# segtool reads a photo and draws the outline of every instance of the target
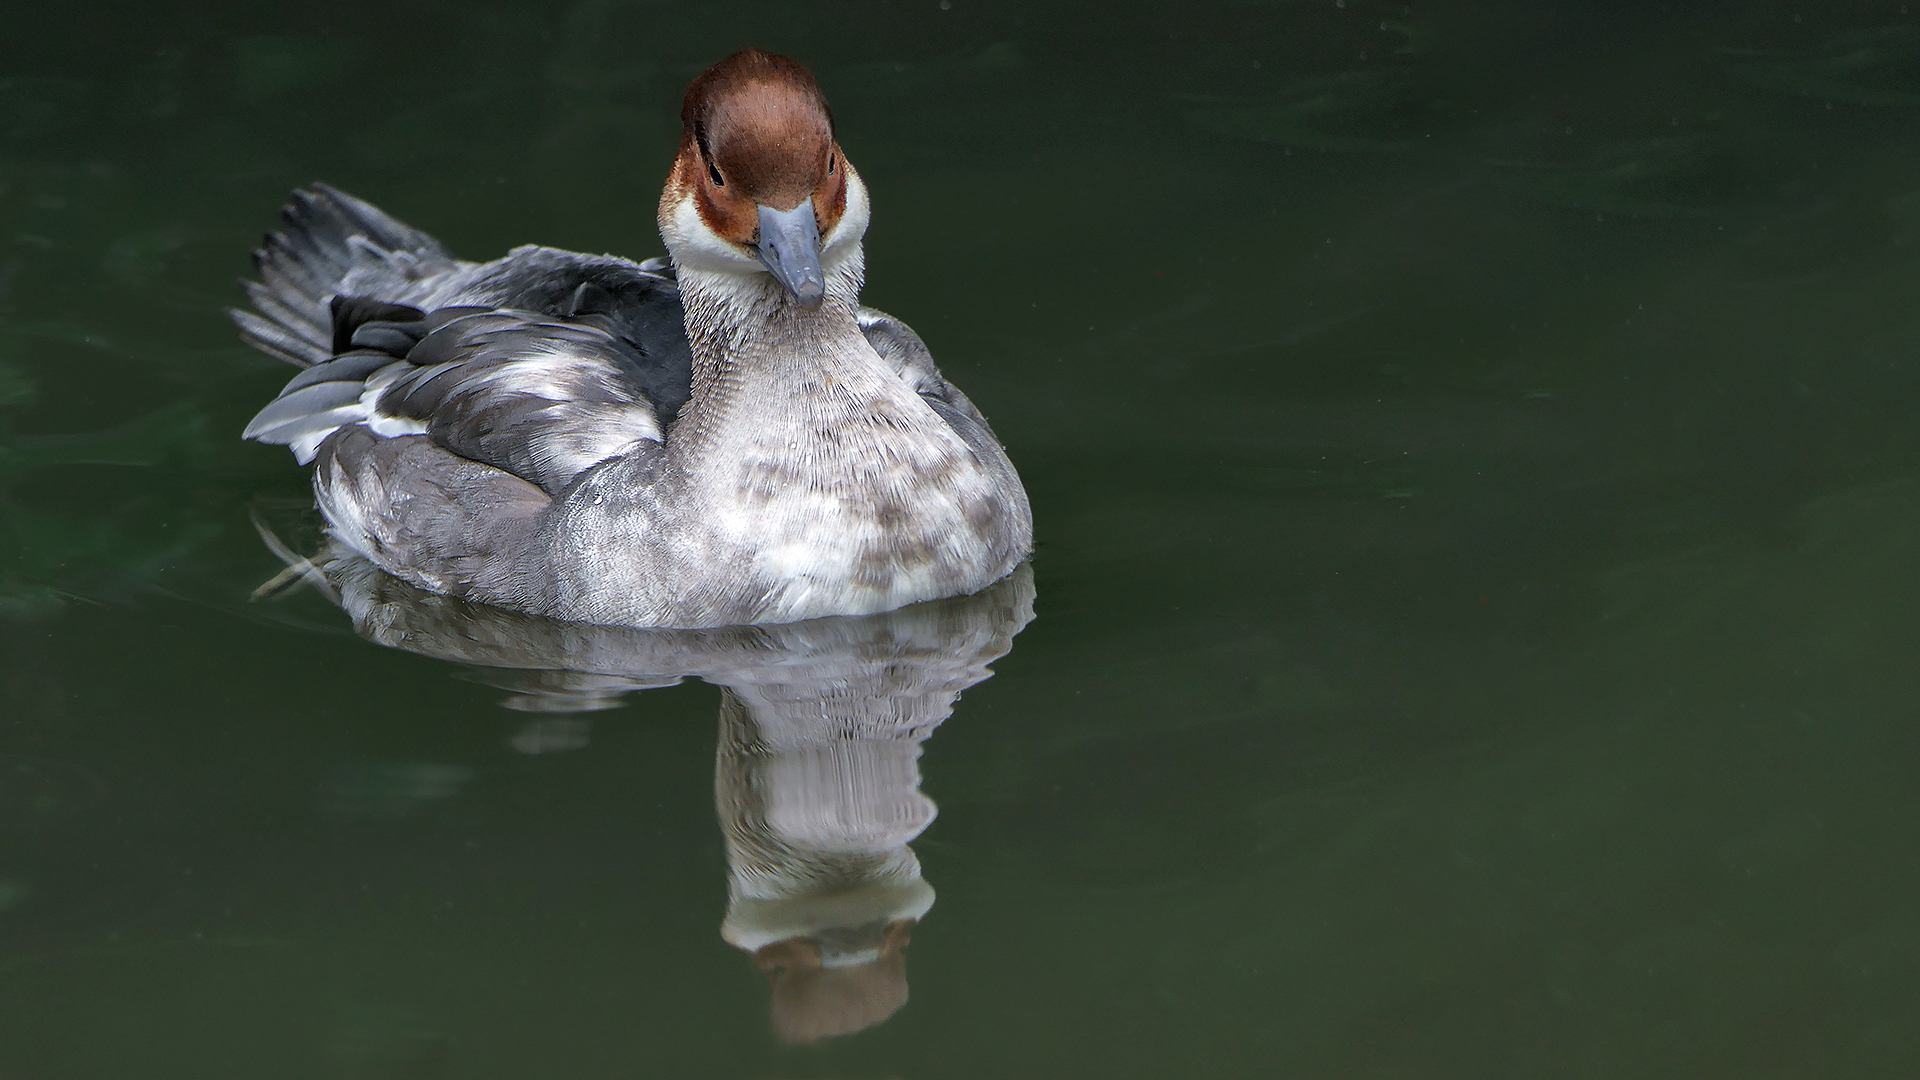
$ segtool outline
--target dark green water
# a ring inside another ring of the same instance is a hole
[[[94,6],[5,11],[0,81],[0,1078],[28,1078],[1913,1076],[1920,1068],[1920,23],[1896,0],[1666,4],[1273,0],[1222,5],[580,3]],[[908,319],[996,426],[1029,484],[1039,529],[1034,620],[921,747],[922,789],[940,816],[912,845],[937,900],[911,933],[905,1008],[862,1033],[791,1049],[774,1038],[768,978],[721,936],[730,870],[716,805],[716,724],[738,701],[699,679],[629,694],[614,711],[546,715],[500,707],[554,702],[553,677],[490,674],[425,630],[404,651],[368,642],[314,590],[256,603],[248,594],[281,567],[249,523],[256,513],[304,550],[318,542],[302,469],[236,433],[290,372],[238,345],[220,313],[287,189],[322,177],[480,257],[529,241],[646,257],[686,80],[742,43],[793,53],[816,69],[875,202],[867,301]]]

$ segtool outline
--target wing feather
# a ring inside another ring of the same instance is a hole
[[[354,442],[425,435],[441,450],[557,494],[599,461],[657,446],[690,393],[691,360],[677,288],[667,265],[528,247],[486,264],[462,263],[435,239],[336,189],[319,185],[294,193],[256,255],[259,280],[246,286],[253,311],[231,313],[246,342],[303,368],[245,430],[248,437],[287,445],[306,464],[339,432]]]
[[[286,442],[274,436],[280,429],[307,417],[359,402],[364,390],[360,382],[328,381],[302,387],[278,397],[255,416],[243,432],[242,437],[271,442]]]
[[[418,421],[437,444],[459,455],[504,469],[556,494],[592,465],[663,441],[663,423],[635,375],[644,360],[629,344],[596,327],[563,321],[524,311],[496,311],[460,317],[427,335],[407,356],[410,367],[381,392],[373,407],[377,415]]]
[[[396,357],[388,353],[362,350],[344,354],[304,370],[287,383],[280,393],[283,397],[305,386],[327,382],[363,382],[376,371],[396,362]]]
[[[251,312],[235,310],[229,312],[230,319],[240,328],[244,340],[267,354],[300,367],[306,367],[325,358],[325,350],[320,349],[279,325]]]

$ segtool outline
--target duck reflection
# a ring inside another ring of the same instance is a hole
[[[543,752],[584,746],[589,733],[583,713],[615,706],[625,694],[697,677],[721,688],[714,797],[729,861],[729,903],[720,934],[751,957],[770,980],[772,1026],[780,1041],[795,1044],[856,1032],[886,1020],[908,1000],[904,947],[936,897],[909,845],[935,819],[936,807],[919,789],[921,744],[951,714],[960,692],[990,676],[988,665],[1009,651],[1013,637],[1032,619],[1033,585],[1027,567],[982,593],[871,616],[827,618],[796,624],[687,631],[633,629],[558,622],[424,593],[354,557],[327,565],[326,580],[361,635],[379,644],[475,666],[478,680],[512,691],[504,705],[538,715],[511,742],[525,752]]]

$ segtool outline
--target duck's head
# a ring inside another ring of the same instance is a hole
[[[868,220],[865,188],[835,142],[832,118],[824,96],[808,70],[789,58],[746,49],[719,62],[693,81],[684,100],[682,141],[659,207],[660,230],[677,269],[747,277],[772,276],[796,305],[817,309],[839,279],[848,279],[857,293],[860,271],[859,245]]]

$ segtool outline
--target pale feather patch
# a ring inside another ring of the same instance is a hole
[[[379,408],[379,399],[386,384],[390,384],[393,377],[382,378],[388,371],[384,369],[368,380],[367,388],[360,397],[360,405],[364,412],[363,417],[368,428],[376,434],[386,438],[423,434],[427,432],[427,425],[418,419],[389,415]],[[379,380],[381,385],[375,386],[375,380]]]
[[[958,485],[950,497],[936,497],[924,492],[915,504],[912,531],[931,543],[930,558],[910,565],[892,564],[886,586],[878,589],[857,580],[862,562],[898,541],[897,533],[869,521],[850,520],[840,497],[826,493],[791,493],[780,498],[778,512],[773,517],[736,511],[722,516],[728,530],[753,529],[761,532],[754,570],[779,584],[767,599],[763,617],[773,621],[804,617],[823,611],[859,614],[886,611],[939,593],[940,578],[977,555],[966,518],[968,501],[986,495],[985,477]]]
[[[613,375],[611,367],[598,359],[555,350],[545,350],[504,363],[471,378],[466,385],[476,390],[483,387],[505,394],[514,394],[540,398],[557,402],[573,398],[573,390],[563,380],[563,376],[579,377],[583,373],[607,378]],[[570,366],[578,371],[556,367],[556,361]]]
[[[367,513],[359,486],[336,457],[329,460],[325,469],[316,476],[316,498],[333,535],[338,541],[369,560],[377,560],[373,522]]]
[[[569,423],[532,439],[532,452],[543,463],[575,476],[598,463],[636,451],[643,443],[662,441],[661,432],[650,411],[643,408],[581,404],[565,408]]]
[[[664,434],[649,402],[624,388],[619,371],[603,357],[559,348],[545,348],[505,363],[471,378],[458,392],[459,397],[479,393],[507,398],[531,398],[548,403],[542,412],[553,420],[528,437],[529,452],[542,464],[574,476],[595,464],[635,451],[642,443],[663,441]],[[594,391],[610,394],[620,401],[581,400]]]
[[[310,464],[316,455],[319,445],[341,427],[364,419],[364,411],[356,404],[329,411],[332,415],[316,414],[315,421],[325,419],[337,421],[327,426],[314,428],[287,444],[300,465]]]

